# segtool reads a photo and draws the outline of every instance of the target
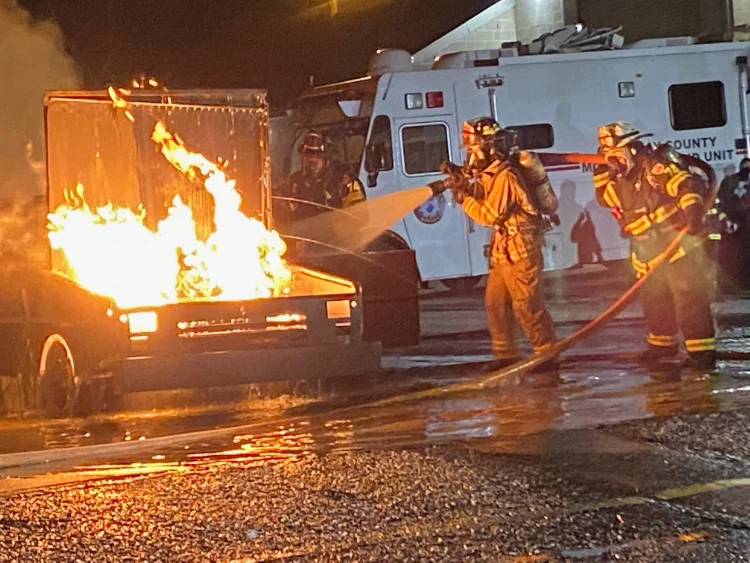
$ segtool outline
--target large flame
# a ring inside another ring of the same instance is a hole
[[[169,133],[163,122],[157,122],[151,137],[167,160],[178,170],[194,181],[199,181],[213,197],[215,205],[214,220],[215,229],[205,241],[199,240],[190,208],[176,195],[165,219],[159,222],[155,233],[144,225],[145,212],[140,208],[136,211],[109,205],[95,210],[85,203],[83,185],[67,195],[66,202],[49,215],[49,237],[52,248],[63,252],[75,281],[93,292],[112,297],[120,307],[148,306],[193,299],[240,300],[269,297],[287,293],[291,282],[291,272],[283,258],[287,247],[276,231],[267,231],[262,222],[246,216],[240,211],[241,199],[233,180],[227,178],[221,167],[200,154],[189,151],[178,137]]]

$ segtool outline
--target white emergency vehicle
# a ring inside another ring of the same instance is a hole
[[[271,147],[276,179],[299,167],[296,145],[307,130],[324,131],[338,147],[339,157],[357,169],[368,199],[426,184],[441,177],[437,167],[445,158],[460,164],[464,158],[459,134],[463,121],[485,115],[494,116],[502,126],[519,130],[522,148],[544,153],[596,152],[598,126],[614,121],[626,121],[655,136],[650,140],[671,142],[678,151],[698,156],[716,168],[719,181],[746,154],[750,132],[747,107],[750,42],[699,43],[693,37],[645,40],[611,50],[518,56],[516,49],[464,52],[441,56],[428,69],[415,68],[409,52],[383,49],[373,57],[367,77],[311,89],[295,102],[286,119],[272,121]],[[430,199],[391,227],[415,250],[422,280],[442,280],[448,287],[473,283],[489,271],[485,250],[490,232],[472,221],[446,196]],[[593,194],[591,165],[570,164],[547,167],[549,177],[560,203],[561,224],[545,235],[545,270],[567,268],[577,264],[577,244],[570,239],[573,227],[587,211],[605,261],[626,258],[628,244],[608,210],[597,205]],[[284,130],[284,121],[293,124],[293,131]]]

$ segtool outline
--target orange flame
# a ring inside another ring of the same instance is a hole
[[[214,230],[206,241],[199,241],[191,210],[176,195],[165,219],[159,222],[155,233],[144,225],[145,211],[140,208],[136,211],[109,205],[93,210],[85,202],[83,185],[66,195],[66,202],[48,216],[49,238],[52,248],[63,252],[76,282],[95,293],[110,296],[122,307],[147,306],[192,299],[243,300],[283,295],[289,292],[291,273],[283,257],[287,247],[277,232],[267,230],[261,221],[246,216],[240,211],[241,197],[235,187],[235,181],[227,178],[219,166],[198,153],[189,151],[178,136],[170,134],[163,122],[157,122],[151,137],[171,164],[192,180],[199,181],[215,199]],[[124,109],[120,97],[111,89],[110,94],[116,106]]]

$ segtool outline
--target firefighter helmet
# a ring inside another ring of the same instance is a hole
[[[462,140],[469,157],[469,165],[478,169],[483,169],[491,163],[494,156],[503,159],[507,159],[509,155],[517,149],[516,132],[504,129],[491,117],[481,117],[464,122],[462,129]]]
[[[643,150],[644,146],[639,140],[653,135],[644,134],[631,124],[623,122],[615,122],[600,127],[598,132],[600,149],[604,154],[611,169],[619,176],[627,175],[636,165],[636,158],[644,154]]]
[[[489,117],[482,117],[464,122],[462,130],[462,136],[463,144],[467,147],[472,147],[481,146],[494,143],[497,135],[503,131],[499,124],[493,119]]]
[[[332,147],[328,139],[323,134],[316,132],[308,132],[299,147],[299,152],[304,155],[327,157],[332,151]]]
[[[635,141],[643,138],[653,136],[650,134],[643,134],[635,127],[629,123],[621,122],[615,122],[599,127],[598,134],[600,147],[606,150],[623,147],[628,145]]]

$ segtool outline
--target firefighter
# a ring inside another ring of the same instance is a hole
[[[600,152],[606,156],[607,163],[594,169],[594,183],[598,202],[611,209],[625,236],[630,238],[632,264],[638,278],[647,273],[682,228],[687,226],[689,234],[642,286],[641,297],[648,330],[648,348],[641,359],[650,364],[678,357],[679,346],[678,331],[682,331],[688,355],[688,364],[703,369],[713,369],[716,360],[714,327],[709,298],[711,283],[705,254],[704,201],[710,191],[707,181],[689,170],[688,163],[693,161],[676,152],[669,144],[647,145],[640,141],[645,136],[630,124],[618,122],[599,127]],[[708,166],[701,162],[699,166],[707,171]]]
[[[717,195],[717,216],[720,226],[721,236],[717,260],[720,267],[720,289],[723,293],[728,294],[747,287],[750,270],[748,266],[748,258],[750,243],[750,160],[746,158],[741,161],[739,173],[726,175],[720,185]]]
[[[495,370],[519,360],[514,335],[514,317],[537,352],[552,345],[556,339],[553,322],[546,309],[540,280],[543,268],[542,241],[544,220],[519,178],[518,174],[511,165],[506,132],[492,118],[484,117],[463,123],[462,136],[468,157],[462,176],[431,184],[435,193],[450,187],[454,198],[470,218],[482,225],[494,228],[490,247],[491,259],[485,302],[495,361],[490,367]],[[540,366],[539,371],[554,369],[558,361],[554,358]]]
[[[329,139],[317,132],[310,132],[304,137],[299,149],[301,157],[301,169],[291,175],[288,180],[285,193],[289,197],[313,203],[309,204],[291,201],[288,205],[292,221],[296,221],[314,216],[328,208],[344,208],[365,199],[363,186],[359,180],[351,174],[347,165],[333,159],[334,148]]]

